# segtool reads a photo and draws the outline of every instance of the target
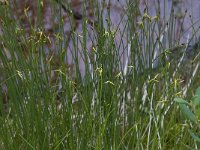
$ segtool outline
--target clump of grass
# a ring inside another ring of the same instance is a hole
[[[156,8],[156,16],[149,16],[148,8],[142,13],[139,8],[139,1],[129,2],[123,12],[118,25],[113,25],[111,16],[112,6],[104,1],[100,2],[96,0],[90,2],[84,1],[82,5],[82,13],[78,20],[71,4],[53,1],[48,5],[52,10],[53,21],[58,19],[58,26],[53,26],[53,34],[47,34],[42,26],[43,22],[41,17],[42,13],[43,1],[37,1],[37,23],[33,25],[30,18],[25,10],[26,18],[29,24],[29,34],[24,30],[22,20],[14,21],[12,3],[7,6],[0,6],[2,35],[0,35],[1,45],[0,57],[2,73],[1,87],[7,87],[2,92],[0,99],[1,116],[0,123],[0,148],[5,149],[82,149],[88,148],[95,149],[157,149],[184,148],[189,147],[198,149],[198,144],[189,136],[182,123],[184,119],[180,117],[179,111],[173,100],[175,96],[186,96],[192,93],[186,93],[195,87],[194,83],[199,81],[197,74],[198,68],[190,75],[183,86],[182,70],[186,62],[182,59],[188,51],[189,42],[183,47],[180,43],[180,37],[176,42],[176,18],[173,10],[168,21],[159,14],[160,8]],[[64,29],[65,23],[62,17],[62,13],[68,13],[68,18],[70,30],[67,35]],[[93,18],[88,18],[88,7],[91,7],[91,11]],[[82,25],[82,32],[77,32],[77,24]],[[198,67],[198,55],[194,54],[196,63]],[[179,57],[174,53],[175,48],[179,53]],[[194,35],[198,32],[194,27]],[[183,34],[180,29],[178,35]],[[92,47],[87,46],[91,42]]]

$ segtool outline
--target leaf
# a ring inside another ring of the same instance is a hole
[[[196,97],[197,96],[200,96],[200,87],[198,87],[195,92]]]
[[[174,101],[180,104],[185,104],[189,105],[189,103],[188,102],[181,98],[175,98]]]
[[[190,134],[193,138],[195,140],[198,142],[200,142],[200,137],[195,134],[190,130],[188,130]]]
[[[194,122],[197,122],[197,119],[193,112],[189,109],[189,107],[184,104],[179,104],[181,111],[185,114],[186,118]]]
[[[200,105],[200,87],[198,87],[195,92],[195,95],[192,99],[192,103],[195,107],[199,105]]]
[[[187,105],[189,105],[189,103],[183,99],[181,98],[175,98],[174,101],[178,103],[182,112],[183,112],[187,119],[192,120],[190,121],[196,122],[197,120],[196,116],[194,114],[189,108]]]
[[[195,107],[199,105],[200,105],[200,95],[195,95],[192,99],[192,105]]]
[[[195,114],[199,120],[200,118],[200,108],[196,108],[198,109],[195,109]]]

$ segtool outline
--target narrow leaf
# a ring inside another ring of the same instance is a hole
[[[181,98],[175,98],[174,101],[180,104],[185,104],[189,105],[189,103],[188,102]]]
[[[179,104],[181,111],[185,114],[186,118],[187,118],[192,121],[195,122],[197,121],[197,119],[195,115],[194,116],[193,112],[188,108],[189,107],[184,104]]]

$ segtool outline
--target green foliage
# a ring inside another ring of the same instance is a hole
[[[193,125],[192,129],[190,129],[188,130],[190,134],[193,138],[196,141],[200,142],[200,138],[199,136],[195,134],[193,130],[196,129],[198,131],[200,128],[199,118],[200,116],[200,87],[198,87],[195,92],[195,94],[192,98],[190,103],[189,103],[185,100],[181,98],[175,98],[174,101],[178,103],[181,110],[181,111],[186,118],[187,119],[191,121],[192,121]],[[188,122],[188,126],[190,125]],[[199,132],[196,133],[199,134]]]
[[[172,10],[169,20],[160,15],[159,0],[155,6],[156,15],[151,17],[146,8],[144,12],[140,10],[140,0],[127,1],[127,7],[123,7],[117,11],[120,17],[116,25],[111,18],[113,6],[104,1],[94,0],[88,1],[84,0],[81,6],[82,13],[78,14],[73,8],[73,4],[58,0],[49,1],[47,6],[46,1],[38,0],[34,6],[36,10],[30,14],[29,9],[33,8],[24,6],[22,11],[12,11],[18,4],[12,1],[8,4],[0,5],[0,110],[0,149],[98,149],[184,149],[189,148],[199,150],[200,146],[194,141],[199,141],[198,133],[194,132],[199,130],[198,120],[200,116],[200,89],[198,88],[191,102],[185,100],[181,98],[174,99],[179,104],[182,114],[185,118],[178,116],[178,109],[171,99],[185,94],[191,95],[196,83],[200,81],[199,77],[193,72],[186,77],[190,80],[182,79],[183,73],[189,72],[185,67],[186,61],[180,61],[180,57],[185,56],[183,52],[187,50],[187,46],[180,45],[180,37],[175,42],[176,34],[182,36],[182,30],[176,31],[178,25],[174,22],[177,18]],[[47,20],[42,17],[46,7],[50,8],[52,14],[47,14]],[[45,29],[45,22],[51,17],[50,29]],[[199,58],[195,57],[196,61],[191,64],[198,65]],[[191,24],[194,35],[198,32]],[[151,66],[155,61],[158,61],[158,66]],[[69,31],[65,31],[66,19]],[[158,51],[158,57],[154,58],[154,53]],[[113,9],[119,9],[121,2]],[[187,129],[192,123],[193,129]],[[28,15],[35,14],[34,19]],[[17,12],[22,13],[17,18]],[[77,31],[81,26],[81,32]],[[64,11],[65,16],[61,16]],[[178,51],[176,56],[174,51]]]

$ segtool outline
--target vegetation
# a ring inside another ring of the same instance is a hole
[[[192,35],[185,44],[181,44],[181,39],[184,34],[185,30],[176,28],[183,25],[187,12],[178,18],[172,8],[169,19],[163,17],[160,13],[159,0],[155,6],[156,16],[150,16],[147,3],[144,12],[139,10],[140,0],[127,2],[127,6],[122,9],[122,14],[118,24],[113,24],[111,16],[111,6],[104,1],[100,3],[96,0],[82,2],[82,14],[74,11],[72,4],[64,1],[49,1],[48,7],[51,8],[52,28],[47,31],[43,15],[43,10],[45,6],[45,1],[37,0],[35,5],[34,22],[28,11],[32,8],[25,6],[22,12],[23,16],[17,16],[14,10],[17,5],[15,1],[0,4],[0,24],[1,28],[0,37],[1,44],[0,49],[0,83],[1,87],[0,104],[0,149],[196,149],[200,149],[199,136],[199,88],[200,79],[198,75],[199,69],[199,46],[197,38],[199,28],[195,28],[196,22],[190,16]],[[65,28],[65,21],[62,14],[67,14],[68,25],[70,30],[66,33]],[[82,32],[77,31],[77,23],[81,24]],[[191,101],[186,100],[193,97]],[[181,23],[177,24],[178,19]]]

